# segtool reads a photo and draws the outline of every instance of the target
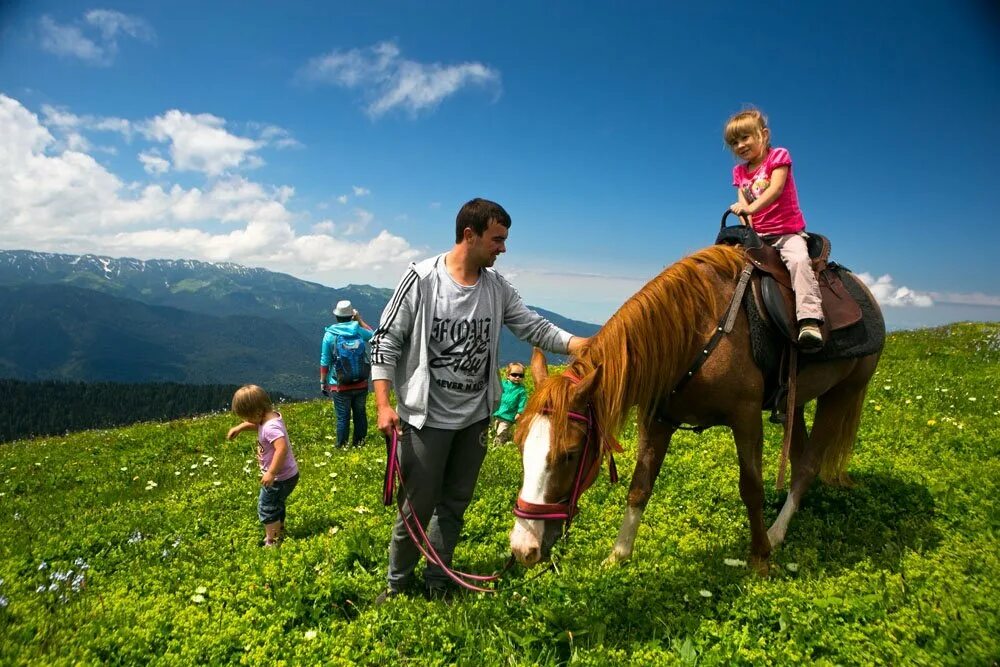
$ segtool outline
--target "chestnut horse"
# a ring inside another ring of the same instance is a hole
[[[881,351],[863,357],[806,363],[797,375],[796,404],[788,418],[794,418],[790,457],[792,468],[791,489],[773,526],[765,529],[762,468],[764,379],[752,356],[747,315],[741,307],[730,334],[725,335],[679,392],[670,394],[704,349],[732,300],[737,280],[747,261],[742,249],[719,245],[703,249],[669,267],[629,299],[591,339],[563,374],[547,377],[544,358],[538,350],[531,363],[537,386],[520,421],[516,440],[521,449],[524,474],[510,539],[512,552],[522,564],[530,566],[545,558],[567,520],[572,518],[578,496],[595,477],[605,455],[609,454],[632,405],[637,407],[638,450],[624,519],[608,563],[630,558],[637,529],[677,424],[729,426],[734,436],[740,471],[739,490],[749,516],[751,561],[758,571],[766,571],[771,549],[783,541],[790,520],[817,473],[828,484],[848,484],[846,470],[859,425],[867,385],[876,368]],[[811,434],[807,434],[802,405],[812,399],[818,400]]]

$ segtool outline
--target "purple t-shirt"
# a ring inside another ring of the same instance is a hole
[[[283,467],[275,476],[275,481],[283,481],[294,476],[299,472],[284,422],[279,412],[276,417],[266,421],[258,427],[258,443],[257,456],[262,474],[267,472],[275,455],[275,448],[273,443],[278,439],[283,437],[286,441],[286,455]]]
[[[799,206],[796,188],[792,172],[792,163],[789,152],[783,148],[772,148],[760,166],[751,173],[747,169],[746,164],[737,164],[733,170],[733,185],[743,191],[748,204],[760,197],[770,185],[772,172],[779,167],[788,167],[788,172],[784,188],[780,196],[771,204],[752,215],[752,227],[760,235],[791,234],[803,231],[805,227],[805,221]]]

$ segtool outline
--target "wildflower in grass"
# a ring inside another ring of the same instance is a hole
[[[46,591],[46,587],[43,583],[42,585],[39,585],[36,589],[36,593],[43,593]]]
[[[195,593],[198,594],[202,595],[207,594],[208,590],[207,587],[203,586],[199,586],[198,588],[197,586]]]
[[[797,572],[799,569],[799,565],[796,563],[788,563],[785,568],[791,572]]]
[[[143,540],[143,536],[139,530],[135,530],[132,534],[128,539],[128,544],[134,544]]]
[[[42,571],[48,569],[48,564],[44,561],[42,561],[39,565],[37,569],[39,570],[37,571]]]
[[[710,598],[713,596],[712,595],[711,591],[704,589],[700,589],[698,594],[702,597],[706,598]]]
[[[727,558],[724,560],[724,564],[731,567],[746,567],[746,561],[739,559]]]
[[[9,605],[9,601],[7,597],[0,595],[0,609],[5,608]]]
[[[192,595],[190,599],[195,603],[198,604],[205,602],[206,598],[203,595],[199,594],[194,594],[196,595]]]
[[[310,631],[306,631],[304,635],[305,639],[310,640],[315,639],[318,633],[314,630],[308,630]]]
[[[936,425],[937,421],[934,419],[930,419],[926,422],[928,426],[932,426]]]

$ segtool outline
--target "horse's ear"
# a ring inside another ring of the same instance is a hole
[[[533,378],[536,385],[547,378],[547,362],[543,352],[540,348],[534,346],[531,358],[530,365]]]
[[[579,383],[575,384],[572,388],[573,397],[589,397],[595,389],[600,380],[602,370],[602,366],[597,366],[595,369],[580,379]]]

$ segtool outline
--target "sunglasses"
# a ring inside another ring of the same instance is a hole
[[[523,378],[525,374],[521,373],[509,373],[509,377],[516,378]]]

